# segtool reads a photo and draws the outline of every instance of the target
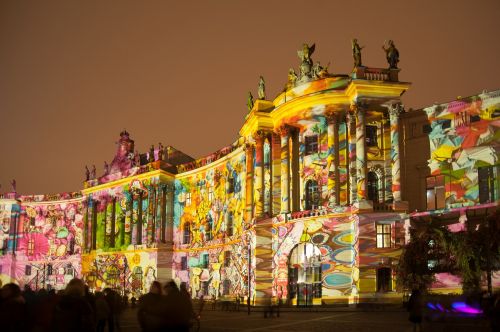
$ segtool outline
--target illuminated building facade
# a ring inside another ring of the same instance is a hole
[[[257,306],[270,297],[290,300],[292,304],[350,303],[372,300],[400,300],[401,294],[395,291],[395,267],[410,226],[410,211],[425,210],[425,188],[416,190],[426,178],[429,138],[434,162],[437,150],[456,156],[456,150],[437,146],[434,138],[442,139],[434,126],[449,115],[443,110],[425,109],[433,128],[428,137],[423,129],[428,122],[423,111],[405,111],[399,98],[411,85],[398,80],[399,68],[384,69],[356,66],[351,75],[333,75],[310,60],[313,49],[304,46],[299,76],[291,69],[286,89],[273,100],[266,100],[263,85],[259,89],[259,100],[248,99],[249,110],[236,142],[206,157],[196,160],[171,147],[152,147],[148,153],[134,153],[134,143],[126,131],[122,132],[115,157],[102,176],[88,175],[82,191],[76,194],[52,196],[18,196],[14,193],[6,194],[1,201],[3,251],[0,257],[2,281],[12,280],[38,288],[43,287],[61,288],[72,276],[82,276],[92,289],[111,287],[137,294],[147,291],[152,281],[173,279],[188,286],[193,296],[220,297],[249,296]],[[467,147],[490,146],[495,156],[485,161],[484,167],[498,165],[497,150],[489,145],[498,142],[494,110],[500,103],[498,95],[491,95],[477,122],[488,134],[481,133]],[[468,189],[457,192],[451,184],[446,201],[452,209],[457,202],[463,203]],[[498,206],[498,187],[495,183],[489,206]],[[430,162],[432,176],[439,176],[443,165]],[[473,205],[483,201],[477,197],[466,204]],[[459,146],[457,138],[449,137],[454,147]],[[464,157],[455,163],[469,163]],[[484,166],[466,164],[471,169]]]

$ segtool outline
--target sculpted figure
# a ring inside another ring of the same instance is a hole
[[[361,54],[361,50],[365,47],[360,47],[358,43],[357,44],[357,39],[353,39],[352,42],[352,51],[354,62],[354,67],[357,67],[362,66]]]
[[[259,84],[258,89],[258,96],[260,100],[264,100],[266,96],[265,95],[265,82],[262,76],[260,76]]]
[[[247,100],[247,107],[249,111],[251,111],[253,107],[254,103],[253,98],[253,96],[249,90]]]
[[[164,149],[162,144],[160,141],[158,148],[158,160],[161,160],[159,161],[163,160],[163,149]]]
[[[90,177],[90,172],[86,164],[85,169],[85,178],[86,180],[84,181],[89,181]]]
[[[399,52],[395,46],[393,41],[389,40],[387,49],[384,44],[382,47],[383,49],[386,53],[386,58],[389,64],[389,69],[397,69],[397,65],[399,61]]]
[[[136,149],[134,156],[134,162],[135,166],[140,166],[140,155]]]
[[[11,182],[12,193],[13,192],[17,192],[17,184],[15,179],[14,178]]]
[[[109,166],[107,162],[105,160],[104,165],[104,174],[107,175],[109,174]]]
[[[151,145],[149,152],[149,162],[153,162],[155,161],[154,150],[154,145]]]
[[[93,165],[90,176],[91,179],[95,179],[96,177],[96,167],[97,166]]]
[[[310,47],[309,48],[308,44],[304,43],[303,46],[302,50],[297,51],[299,59],[302,61],[300,67],[301,79],[305,77],[311,78],[311,71],[313,62],[312,61],[311,57],[315,50],[315,44],[314,44]]]
[[[290,89],[290,88],[294,87],[298,77],[297,76],[293,68],[290,68],[288,74],[288,80],[287,84],[286,89]]]

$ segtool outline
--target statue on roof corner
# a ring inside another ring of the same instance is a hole
[[[309,47],[308,44],[304,43],[303,46],[302,50],[297,51],[298,56],[301,61],[302,61],[300,67],[300,80],[303,80],[305,78],[311,78],[311,72],[313,63],[311,57],[315,50],[315,44]]]
[[[93,164],[92,169],[90,175],[90,179],[95,179],[96,177],[96,166],[94,165]]]
[[[89,181],[90,179],[90,171],[87,166],[86,164],[85,169],[85,181]]]
[[[358,67],[362,66],[361,51],[364,47],[360,47],[358,43],[356,38],[354,39],[352,39],[352,52],[354,60],[354,67]]]
[[[254,103],[253,98],[253,96],[249,90],[247,100],[247,107],[249,111],[251,111],[253,107]]]
[[[290,68],[288,74],[288,79],[287,84],[285,90],[289,89],[294,87],[296,83],[298,77],[293,68]]]
[[[12,192],[16,193],[17,191],[17,184],[15,179],[14,178],[11,182],[11,184]]]
[[[389,40],[387,49],[383,44],[382,48],[386,53],[386,58],[389,64],[389,69],[398,69],[397,65],[399,61],[399,52],[397,48],[395,46],[393,41]]]
[[[258,89],[258,96],[260,100],[265,100],[266,96],[265,95],[265,82],[262,76],[260,76],[259,84]]]

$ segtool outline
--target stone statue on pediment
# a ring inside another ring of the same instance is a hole
[[[249,111],[251,111],[254,105],[254,102],[252,93],[249,90],[247,100],[247,107]]]
[[[313,63],[312,59],[311,57],[315,50],[315,44],[309,47],[308,44],[304,43],[303,46],[302,50],[297,51],[298,56],[301,61],[300,70],[300,80],[309,79],[313,76],[311,74]]]
[[[94,165],[93,164],[92,169],[90,173],[90,179],[95,179],[96,177],[96,166]]]
[[[265,100],[266,96],[265,95],[265,82],[262,76],[260,76],[259,84],[258,89],[258,96],[260,100]]]
[[[354,62],[354,67],[357,67],[362,66],[361,50],[365,47],[360,47],[357,41],[357,39],[352,39],[352,51]]]
[[[89,181],[90,177],[90,171],[87,166],[86,164],[85,169],[85,181]]]
[[[286,87],[286,89],[289,89],[294,87],[298,78],[296,72],[295,74],[295,70],[292,68],[290,68],[288,74],[288,79]]]
[[[394,43],[392,40],[389,40],[388,45],[386,48],[384,44],[381,48],[385,51],[386,55],[387,62],[389,63],[389,69],[398,69],[397,65],[399,61],[399,52]]]

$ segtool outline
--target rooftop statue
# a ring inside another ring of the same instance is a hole
[[[86,164],[85,169],[85,181],[89,181],[90,177],[90,172]]]
[[[288,74],[288,79],[287,84],[285,90],[287,90],[294,87],[296,83],[298,77],[293,68],[290,68]]]
[[[299,59],[302,61],[300,67],[300,78],[302,81],[305,77],[307,78],[311,78],[311,72],[313,63],[311,57],[315,50],[315,44],[314,44],[310,47],[309,48],[308,44],[304,43],[303,46],[302,50],[297,51]]]
[[[361,50],[365,47],[360,47],[357,41],[357,39],[352,39],[352,52],[354,60],[354,67],[357,67],[362,66]]]
[[[313,66],[312,71],[312,75],[314,79],[320,79],[329,76],[328,69],[329,63],[326,67],[322,67],[320,64],[320,62],[316,62]]]
[[[251,111],[253,107],[254,103],[253,98],[253,96],[249,90],[247,100],[247,107],[249,111]]]
[[[154,145],[151,145],[149,152],[149,160],[147,161],[152,162],[156,161],[155,160],[154,151]]]
[[[399,52],[395,46],[393,41],[389,40],[387,49],[383,44],[382,48],[386,53],[386,58],[389,64],[389,69],[397,69],[397,65],[399,61]]]
[[[105,160],[104,165],[104,175],[109,175],[110,171],[109,165]]]
[[[94,165],[93,164],[92,169],[90,175],[90,179],[95,179],[96,177],[96,166]]]
[[[162,161],[163,159],[163,152],[164,148],[161,142],[160,142],[158,146],[158,160]]]
[[[14,178],[11,182],[12,193],[13,191],[14,193],[17,192],[17,184],[15,179]]]
[[[265,95],[265,82],[262,76],[260,76],[259,84],[258,89],[258,96],[260,100],[265,100],[266,96]]]

